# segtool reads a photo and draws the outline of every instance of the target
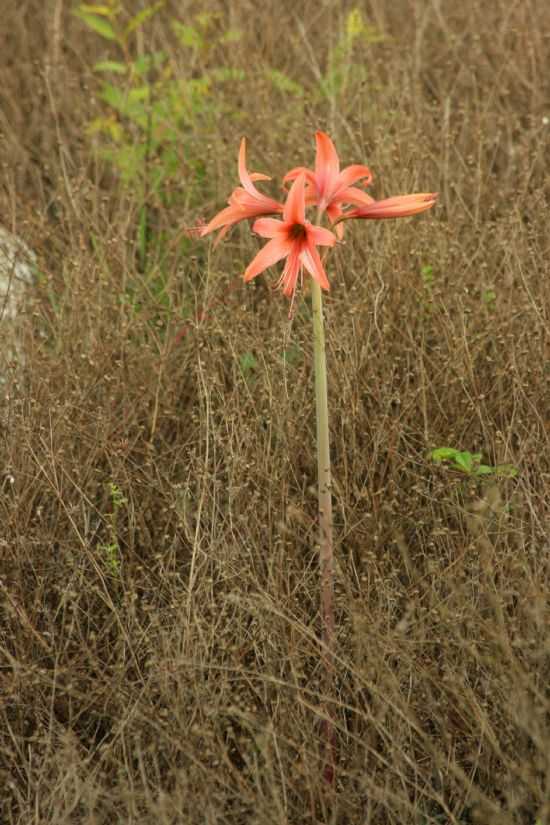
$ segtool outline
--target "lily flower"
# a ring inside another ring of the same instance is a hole
[[[240,145],[238,166],[239,176],[242,186],[235,188],[228,200],[229,205],[220,212],[204,227],[200,231],[201,238],[217,229],[221,229],[215,243],[219,242],[235,224],[243,220],[260,216],[281,213],[283,212],[283,204],[261,193],[254,185],[253,181],[264,180],[270,180],[269,176],[259,173],[249,173],[246,167],[246,141],[243,137]]]
[[[298,167],[293,169],[285,175],[283,182],[294,180],[301,174],[305,175],[307,182],[306,203],[315,204],[322,211],[326,211],[333,224],[343,214],[342,204],[350,204],[359,206],[368,204],[372,199],[361,189],[353,185],[362,179],[364,187],[372,181],[372,174],[368,166],[353,164],[340,171],[340,160],[333,142],[327,134],[321,131],[317,131],[315,136],[316,140],[316,149],[315,172],[304,167]]]
[[[294,299],[298,278],[302,276],[304,267],[312,278],[318,282],[322,289],[329,290],[330,286],[316,246],[333,246],[336,242],[336,237],[330,230],[313,225],[305,219],[305,174],[300,174],[291,186],[283,211],[283,220],[268,218],[261,218],[255,221],[252,230],[262,237],[270,239],[249,265],[244,274],[244,279],[247,283],[266,269],[281,260],[286,259],[283,272],[276,286],[281,287],[284,295]]]
[[[340,216],[339,221],[351,219],[379,219],[403,217],[411,216],[426,211],[435,205],[439,193],[418,193],[414,194],[395,196],[377,201],[371,198],[370,203],[344,213]]]

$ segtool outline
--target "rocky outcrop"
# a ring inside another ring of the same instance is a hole
[[[18,320],[23,304],[26,289],[33,280],[33,270],[36,264],[36,256],[22,240],[4,228],[0,226],[0,381],[7,363],[21,360],[21,353],[18,337]]]

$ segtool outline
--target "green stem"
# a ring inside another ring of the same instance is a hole
[[[323,655],[326,671],[326,693],[331,694],[334,682],[334,664],[335,630],[333,588],[333,542],[331,474],[328,410],[327,375],[323,311],[321,287],[312,279],[312,295],[317,436],[318,489],[320,581],[320,604],[323,648]],[[336,736],[331,706],[324,708],[325,716],[323,727],[325,752],[322,773],[325,784],[334,788],[336,756]]]
[[[317,431],[318,493],[319,523],[319,541],[321,588],[321,603],[322,637],[328,662],[332,664],[335,630],[333,596],[333,541],[331,476],[327,380],[324,325],[321,288],[313,278],[311,283],[312,293],[316,409]]]

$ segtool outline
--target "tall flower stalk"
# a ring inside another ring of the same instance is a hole
[[[238,166],[241,186],[235,189],[229,199],[229,205],[214,217],[201,231],[201,236],[220,229],[218,241],[239,221],[255,218],[252,231],[269,240],[245,270],[244,280],[248,282],[273,265],[284,260],[283,271],[276,285],[291,301],[291,311],[299,284],[303,283],[304,270],[311,276],[316,408],[320,582],[320,608],[323,650],[328,686],[332,685],[336,644],[334,601],[334,555],[327,375],[322,292],[331,289],[317,246],[332,247],[343,235],[345,221],[380,219],[411,216],[430,209],[436,203],[437,195],[433,193],[402,195],[377,201],[356,184],[361,180],[363,188],[372,182],[372,174],[367,166],[355,164],[340,171],[340,161],[332,140],[324,132],[317,132],[315,170],[297,166],[284,176],[283,183],[292,182],[284,204],[261,193],[252,182],[269,180],[268,176],[258,173],[249,173],[246,168],[245,141],[241,141]],[[329,709],[324,720],[325,746],[323,777],[331,785],[335,775],[335,726]],[[317,207],[317,221],[314,225],[305,218],[307,206]],[[319,225],[325,212],[336,234]],[[267,216],[282,214],[282,219]]]
[[[334,666],[335,639],[334,590],[334,558],[332,502],[332,481],[330,449],[327,371],[322,292],[319,283],[313,282],[311,287],[312,299],[316,419],[318,494],[319,540],[320,586],[320,606],[323,648],[326,677],[326,690],[330,691],[332,687]],[[326,707],[323,724],[324,736],[323,777],[327,784],[333,785],[335,772],[335,730],[331,707]]]
[[[333,549],[332,486],[330,448],[326,354],[322,294],[319,283],[312,283],[313,341],[314,345],[315,396],[316,410],[318,493],[320,570],[321,578],[321,600],[322,636],[329,659],[333,659],[335,630],[333,599],[333,570],[334,566]]]

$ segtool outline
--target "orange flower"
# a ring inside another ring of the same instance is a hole
[[[431,208],[437,200],[438,193],[419,193],[414,194],[395,196],[378,201],[371,198],[369,204],[346,212],[340,216],[339,221],[351,219],[378,219],[404,217],[415,215]]]
[[[333,246],[336,242],[336,238],[332,232],[324,228],[313,225],[305,219],[305,174],[300,174],[294,182],[289,192],[284,208],[282,221],[271,218],[260,218],[253,224],[253,231],[270,240],[255,257],[245,271],[244,279],[248,282],[269,267],[286,257],[286,262],[281,277],[276,286],[281,287],[284,295],[294,297],[298,279],[304,267],[323,289],[328,290],[330,286],[316,246]]]
[[[352,185],[364,178],[363,185],[368,185],[372,180],[372,175],[369,168],[363,165],[351,165],[340,172],[340,161],[335,147],[329,136],[323,132],[316,131],[316,152],[315,171],[300,167],[293,169],[284,176],[284,182],[296,179],[301,174],[305,175],[308,185],[305,201],[309,204],[316,204],[321,211],[326,211],[331,222],[335,223],[343,213],[342,204],[366,205],[370,202],[371,198],[359,188]]]
[[[242,186],[235,189],[228,200],[229,206],[222,210],[204,227],[200,231],[200,236],[202,237],[217,229],[222,229],[216,240],[217,244],[227,233],[231,227],[242,220],[270,214],[282,213],[284,208],[282,204],[260,192],[254,185],[252,181],[265,180],[270,180],[269,176],[259,173],[249,173],[246,167],[246,141],[244,137],[240,145],[238,169]]]

